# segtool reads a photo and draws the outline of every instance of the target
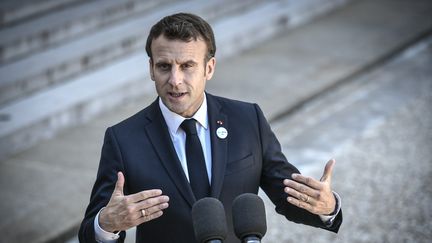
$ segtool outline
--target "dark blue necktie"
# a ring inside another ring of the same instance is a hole
[[[189,179],[192,190],[195,196],[196,200],[209,196],[210,188],[206,167],[205,161],[203,153],[201,144],[199,138],[197,134],[196,125],[196,119],[187,119],[182,122],[181,127],[186,133],[186,142],[185,146],[187,163],[188,167]]]

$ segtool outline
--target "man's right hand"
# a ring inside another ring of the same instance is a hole
[[[163,214],[162,210],[168,207],[169,196],[162,195],[162,191],[158,189],[148,190],[125,196],[123,192],[124,182],[125,180],[122,172],[117,172],[118,177],[115,188],[108,204],[99,214],[99,224],[102,229],[108,232],[122,231],[159,217]]]

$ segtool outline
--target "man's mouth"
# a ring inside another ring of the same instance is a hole
[[[187,93],[183,92],[168,92],[168,93],[171,97],[178,98],[183,96]]]

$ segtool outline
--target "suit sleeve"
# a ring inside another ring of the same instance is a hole
[[[120,171],[124,172],[122,158],[120,150],[116,140],[114,132],[112,128],[108,128],[105,133],[104,142],[102,149],[100,162],[95,183],[92,190],[90,201],[85,213],[85,216],[81,224],[79,231],[79,241],[82,243],[96,242],[94,227],[94,221],[96,216],[102,207],[105,207],[109,201],[117,180],[117,172]],[[124,242],[125,232],[121,232],[120,237],[117,242]]]
[[[290,178],[293,173],[299,173],[298,169],[288,162],[281,149],[281,146],[275,135],[272,131],[259,106],[255,104],[260,135],[261,139],[263,168],[261,178],[261,187],[275,205],[276,212],[284,216],[291,221],[325,229],[335,232],[337,232],[342,222],[342,209],[339,213],[330,227],[326,226],[322,221],[319,216],[311,213],[306,210],[297,207],[287,202],[287,195],[284,191],[283,179]]]

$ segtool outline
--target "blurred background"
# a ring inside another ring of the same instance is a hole
[[[85,211],[96,174],[105,129],[142,109],[157,97],[148,72],[148,59],[144,47],[149,28],[163,16],[178,12],[193,12],[209,21],[215,30],[218,61],[214,78],[208,83],[207,91],[213,94],[260,104],[280,141],[287,158],[305,174],[319,178],[326,162],[333,157],[336,161],[332,187],[342,196],[344,222],[338,235],[287,221],[276,213],[264,193],[259,192],[266,202],[268,231],[262,242],[429,242],[432,238],[432,74],[432,0],[181,0],[1,0],[0,5],[0,184],[2,189],[0,204],[0,242],[77,242],[76,233]],[[135,242],[132,229],[127,241]]]

